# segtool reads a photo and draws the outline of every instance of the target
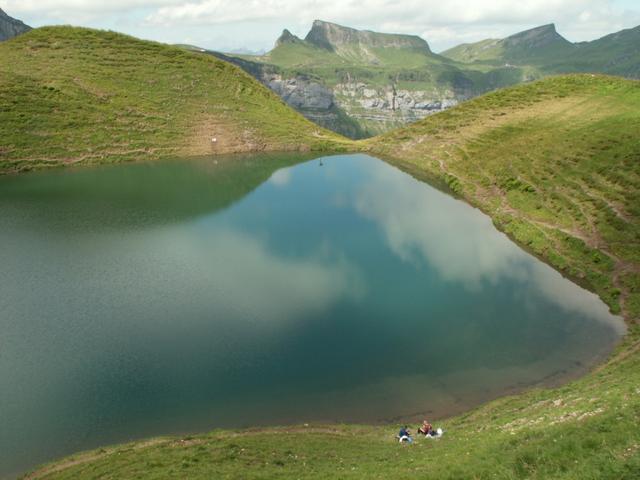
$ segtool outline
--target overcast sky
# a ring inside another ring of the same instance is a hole
[[[173,0],[0,0],[0,9],[34,27],[53,24],[68,24],[113,30],[167,43],[188,43],[211,49],[226,51],[245,49],[256,51],[270,49],[284,27],[303,38],[315,18],[358,28],[384,32],[418,34],[428,41],[435,52],[466,42],[471,42],[487,38],[500,38],[525,29],[548,23],[555,23],[559,32],[571,41],[592,40],[612,32],[640,25],[640,0],[542,0],[522,1],[500,0]]]

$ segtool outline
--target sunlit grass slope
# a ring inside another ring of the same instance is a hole
[[[270,150],[317,150],[342,148],[344,140],[337,135],[320,128],[289,108],[274,94],[239,68],[212,57],[189,52],[183,49],[137,39],[117,33],[70,27],[44,27],[0,44],[0,172],[16,171],[45,166],[73,163],[100,163],[175,155],[193,155]]]
[[[215,478],[368,479],[372,478],[636,480],[640,472],[640,347],[638,286],[640,198],[640,84],[610,77],[572,76],[553,78],[487,95],[398,131],[368,141],[363,145],[375,154],[382,155],[417,176],[448,184],[454,192],[488,212],[500,227],[561,270],[598,292],[629,323],[629,334],[608,363],[583,378],[558,388],[537,390],[494,401],[471,412],[436,423],[447,431],[442,440],[419,440],[412,446],[400,446],[393,438],[398,425],[370,426],[318,425],[232,431],[216,431],[202,435],[156,439],[79,454],[41,468],[26,478],[75,479],[112,478]],[[405,391],[397,395],[422,395],[427,409],[429,392]]]

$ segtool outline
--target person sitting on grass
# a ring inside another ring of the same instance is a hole
[[[413,442],[410,432],[407,426],[403,426],[400,430],[398,435],[399,443],[406,442],[410,444]]]
[[[422,425],[418,428],[418,433],[424,435],[424,436],[431,435],[433,432],[433,428],[431,424],[426,420],[424,420]]]

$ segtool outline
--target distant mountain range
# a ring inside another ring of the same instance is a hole
[[[558,34],[553,23],[519,33],[500,40],[489,39],[470,44],[464,44],[443,52],[442,55],[459,62],[483,64],[496,66],[505,64],[534,66],[543,73],[595,72],[611,74],[640,79],[640,26],[614,33],[593,41],[573,43]]]
[[[583,72],[605,73],[634,78],[640,78],[640,27],[619,32],[591,42],[572,43],[557,33],[554,24],[542,26],[501,39],[490,39],[453,48],[439,55],[432,52],[427,42],[419,36],[380,33],[355,29],[316,19],[304,40],[285,29],[269,53],[259,56],[210,53],[240,66],[275,91],[290,105],[319,124],[354,138],[370,136],[416,120],[488,91],[558,73]]]
[[[32,28],[25,24],[21,21],[13,18],[8,15],[0,8],[0,41],[7,40],[28,31]]]

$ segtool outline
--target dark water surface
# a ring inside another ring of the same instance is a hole
[[[505,392],[577,374],[607,355],[625,328],[595,296],[566,280],[495,230],[489,217],[376,159],[362,155],[328,157],[298,164],[300,156],[254,157],[230,161],[198,160],[59,171],[0,178],[0,476],[12,475],[52,458],[82,449],[151,435],[253,425],[317,421],[369,422],[424,415],[430,418],[465,409]]]

